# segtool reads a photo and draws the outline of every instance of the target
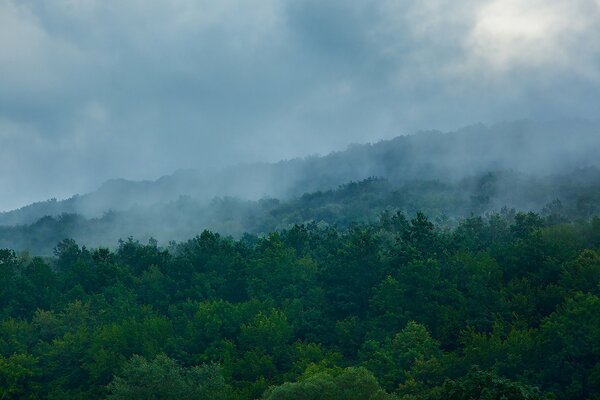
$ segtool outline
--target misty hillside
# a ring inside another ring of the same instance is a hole
[[[228,197],[215,198],[209,203],[184,195],[173,201],[134,206],[124,211],[111,211],[98,218],[87,218],[81,215],[64,213],[56,217],[46,216],[30,224],[11,226],[0,226],[0,247],[24,250],[40,255],[50,255],[59,241],[69,237],[88,247],[104,246],[112,248],[118,244],[118,240],[133,237],[145,242],[153,238],[163,245],[173,240],[181,241],[189,239],[206,229],[240,238],[246,233],[258,235],[289,229],[298,224],[336,227],[345,229],[355,224],[372,223],[399,211],[408,215],[424,212],[446,228],[454,228],[464,218],[474,215],[488,216],[495,213],[510,215],[516,210],[536,212],[552,220],[563,221],[589,218],[600,213],[600,168],[589,167],[566,174],[537,177],[512,171],[500,171],[462,179],[456,182],[443,182],[439,180],[416,180],[398,183],[382,178],[371,178],[342,185],[335,189],[308,193],[289,199],[263,198],[257,201]]]
[[[64,213],[80,215],[87,218],[99,218],[107,211],[124,211],[136,207],[147,207],[178,200],[182,195],[208,206],[215,197],[234,197],[246,200],[257,200],[265,197],[292,199],[308,192],[333,189],[340,185],[374,176],[384,178],[396,186],[416,180],[437,181],[454,184],[467,177],[475,177],[486,173],[508,170],[536,177],[569,173],[576,169],[599,165],[598,152],[600,148],[600,124],[580,121],[565,121],[549,123],[518,121],[490,126],[476,125],[453,132],[428,131],[371,144],[349,146],[348,150],[332,153],[322,157],[314,156],[270,164],[262,163],[235,166],[219,171],[207,171],[181,170],[153,181],[136,182],[119,179],[108,181],[95,192],[75,196],[64,201],[51,200],[35,203],[17,210],[0,214],[0,225],[30,224],[45,216],[57,216]]]

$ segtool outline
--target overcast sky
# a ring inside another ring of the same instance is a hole
[[[600,0],[384,0],[380,1],[322,0],[215,0],[211,1],[71,0],[0,0],[0,211],[35,201],[92,190],[108,178],[152,179],[178,169],[219,167],[246,161],[271,161],[345,148],[350,143],[374,141],[424,129],[449,130],[477,122],[491,123],[504,120],[573,117],[596,119],[600,116]]]

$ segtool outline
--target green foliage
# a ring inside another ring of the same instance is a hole
[[[349,368],[342,371],[327,371],[321,372],[305,377],[298,382],[292,383],[286,383],[280,386],[274,387],[267,390],[263,396],[263,400],[379,400],[392,399],[392,397],[384,392],[380,387],[374,376],[367,370],[363,368]]]
[[[184,368],[178,365],[175,361],[163,354],[159,354],[151,362],[140,356],[133,356],[120,372],[108,386],[109,395],[107,399],[116,400],[171,400],[195,400],[205,399],[224,400],[231,399],[233,394],[232,390],[226,383],[218,366],[214,365],[203,365],[190,368]]]
[[[417,214],[410,227],[402,226],[405,221],[389,219],[384,224],[396,224],[396,231],[417,251],[429,250],[436,243],[431,242],[432,221],[441,221],[445,226],[455,227],[468,217],[465,229],[479,229],[480,238],[489,241],[502,232],[477,226],[476,218],[498,212],[511,213],[516,222],[509,232],[522,238],[548,222],[556,224],[580,218],[588,219],[598,212],[600,201],[600,169],[592,167],[567,174],[537,177],[509,171],[469,172],[470,176],[457,180],[465,171],[457,171],[457,175],[449,177],[445,168],[438,172],[443,179],[431,175],[429,156],[420,174],[409,164],[399,168],[399,164],[413,156],[413,152],[398,148],[399,157],[390,157],[388,152],[374,156],[373,163],[390,164],[374,176],[364,179],[364,171],[356,172],[347,180],[359,178],[363,180],[341,184],[340,165],[336,163],[291,175],[292,180],[310,175],[310,180],[302,179],[298,191],[289,192],[289,183],[284,179],[268,178],[269,185],[282,185],[286,188],[280,192],[281,199],[268,198],[252,201],[229,197],[210,199],[203,198],[211,191],[200,186],[190,187],[189,183],[174,185],[198,191],[197,197],[183,196],[164,203],[148,205],[152,198],[147,192],[137,194],[141,199],[119,202],[108,212],[104,209],[92,211],[96,206],[85,201],[86,196],[76,197],[60,202],[53,201],[35,204],[20,210],[0,214],[0,247],[31,251],[35,255],[52,255],[57,242],[70,237],[89,247],[112,246],[120,238],[135,237],[145,242],[153,237],[166,244],[173,240],[186,240],[205,228],[223,234],[249,238],[302,225],[333,226],[346,229],[356,224],[375,223],[383,212],[393,216],[398,210],[407,215]],[[138,254],[139,246],[131,239],[121,242],[121,259],[133,267],[136,274],[142,265],[158,264],[159,255],[149,248],[144,249],[148,254]],[[107,200],[128,197],[129,190],[118,189],[102,195],[101,205]],[[88,210],[92,214],[106,213],[100,218],[90,218],[73,214],[74,210]],[[68,253],[69,242],[64,242],[60,249],[66,262],[76,254]],[[537,210],[541,215],[523,213],[516,215],[512,209]],[[168,197],[172,195],[172,186],[159,189]],[[331,171],[336,176],[329,180],[321,177]],[[360,159],[346,165],[363,165],[365,160]],[[210,240],[206,237],[199,239],[209,246]],[[223,189],[229,193],[235,185]],[[84,201],[85,205],[75,206],[79,201]],[[210,180],[218,186],[221,182]],[[247,187],[247,181],[239,187]]]
[[[39,374],[36,359],[28,354],[18,354],[16,353],[8,357],[0,356],[0,399],[32,399],[36,397],[34,393],[36,392],[37,386],[35,378]]]
[[[432,400],[461,400],[468,399],[491,400],[502,400],[506,399],[517,400],[538,400],[551,399],[551,396],[543,395],[537,388],[525,385],[502,378],[491,373],[487,373],[474,369],[464,378],[454,381],[451,380],[444,383],[441,389],[432,396]]]
[[[543,321],[540,332],[540,344],[539,355],[544,354],[545,358],[539,361],[547,364],[545,368],[539,369],[544,381],[550,383],[550,388],[566,398],[592,398],[597,395],[600,387],[600,298],[592,294],[585,294],[580,292],[567,299],[555,312]]]
[[[560,282],[560,286],[569,291],[574,291],[591,292],[596,294],[600,294],[600,254],[593,250],[584,250],[576,259],[565,266],[561,272]]]
[[[324,399],[459,399],[543,399],[546,392],[560,399],[592,399],[600,397],[600,219],[569,221],[557,217],[507,211],[461,221],[452,229],[420,213],[409,219],[404,213],[383,213],[378,222],[343,228],[314,224],[299,225],[260,237],[249,235],[238,241],[206,230],[193,239],[163,248],[153,239],[144,244],[131,238],[120,242],[116,249],[89,249],[67,239],[57,245],[54,257],[41,258],[0,249],[0,398],[100,399],[109,398]],[[359,183],[343,189],[366,196]]]
[[[411,321],[396,335],[382,343],[372,340],[368,340],[364,343],[361,355],[363,365],[375,374],[383,386],[389,390],[393,390],[410,377],[411,371],[418,362],[428,362],[434,359],[439,359],[442,355],[439,343],[430,334],[424,326]]]

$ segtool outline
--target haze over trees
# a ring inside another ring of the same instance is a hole
[[[563,162],[544,165],[542,155],[536,161],[539,168],[528,170],[526,153],[515,152],[507,162],[525,167],[504,169],[504,164],[477,164],[479,150],[460,155],[472,168],[447,168],[454,156],[435,146],[439,138],[450,144],[471,137],[471,130],[450,134],[427,133],[350,149],[324,157],[257,166],[278,177],[324,169],[322,175],[296,175],[280,198],[217,197],[210,201],[187,194],[172,200],[151,193],[170,193],[160,186],[177,180],[181,173],[147,183],[114,182],[91,194],[59,202],[38,203],[3,215],[4,221],[22,222],[0,227],[0,270],[0,397],[4,399],[253,399],[372,399],[592,399],[600,397],[600,219],[600,171],[589,147],[554,147]],[[97,216],[73,213],[71,207],[124,192],[123,207]],[[503,125],[491,129],[479,145],[529,136],[498,137]],[[335,186],[342,178],[381,173]],[[589,146],[599,137],[586,133]],[[226,171],[214,175],[213,179],[224,179]]]
[[[600,0],[442,0],[72,1],[0,0],[0,400],[600,400]]]
[[[450,134],[423,133],[318,157],[249,167],[249,173],[280,184],[271,187],[281,198],[265,194],[257,198],[236,184],[244,180],[243,167],[213,173],[211,186],[196,172],[180,172],[153,182],[111,181],[96,192],[66,200],[38,203],[1,215],[0,249],[0,399],[166,399],[281,400],[294,399],[369,400],[524,399],[600,399],[600,170],[594,149],[599,136],[582,128],[578,146],[559,145],[567,131],[542,138],[523,133],[540,125],[524,122],[486,128],[479,126]],[[210,197],[224,188],[235,188],[239,196]],[[519,150],[501,155],[502,144]],[[452,154],[453,145],[467,148],[460,155]],[[479,154],[489,145],[492,153]]]
[[[327,156],[229,169],[204,177],[188,170],[151,182],[111,181],[96,192],[66,200],[38,203],[1,215],[0,250],[0,398],[5,399],[43,398],[108,399],[372,399],[600,399],[600,181],[596,143],[600,138],[587,123],[578,126],[575,146],[563,144],[566,133],[560,126],[547,137],[529,134],[540,125],[522,121],[488,128],[477,126],[454,133],[422,133],[372,145],[356,146]],[[247,191],[246,173],[255,176],[281,198]]]
[[[245,233],[263,234],[310,222],[346,227],[355,222],[374,222],[383,211],[413,213],[421,211],[451,227],[461,218],[500,211],[504,208],[557,214],[565,218],[589,218],[599,212],[600,194],[600,167],[596,151],[600,148],[600,127],[597,123],[578,121],[547,123],[520,121],[490,126],[476,125],[451,133],[425,132],[367,145],[354,145],[341,152],[269,164],[244,165],[213,172],[179,171],[154,181],[136,182],[121,180],[109,181],[96,191],[61,201],[49,200],[0,214],[0,246],[50,255],[57,241],[70,237],[87,246],[116,246],[118,239],[133,236],[144,241],[154,237],[165,245],[172,240],[185,240],[206,228],[239,238]]]

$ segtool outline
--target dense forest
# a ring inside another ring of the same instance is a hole
[[[37,255],[51,255],[57,242],[67,237],[89,247],[114,247],[119,239],[132,236],[144,242],[152,238],[165,245],[174,240],[179,241],[186,240],[204,229],[239,238],[246,233],[261,235],[290,228],[296,224],[316,223],[320,226],[332,226],[345,229],[356,223],[376,222],[382,212],[402,212],[410,216],[420,211],[446,228],[455,228],[461,219],[474,215],[484,215],[499,212],[506,208],[537,212],[545,216],[552,214],[567,220],[591,217],[600,213],[600,168],[590,167],[561,175],[535,177],[510,171],[488,173],[475,177],[465,178],[453,183],[436,180],[418,180],[397,184],[387,179],[374,177],[342,185],[334,189],[318,191],[287,199],[265,198],[255,201],[230,197],[216,198],[208,204],[189,196],[182,196],[174,201],[147,206],[136,206],[124,211],[109,211],[99,218],[87,218],[79,214],[48,215],[32,223],[13,226],[0,226],[0,247],[29,251]]]
[[[132,236],[144,243],[152,237],[164,246],[173,240],[184,241],[206,229],[239,239],[246,233],[261,235],[290,228],[296,224],[314,223],[345,229],[354,223],[374,223],[383,211],[413,215],[419,210],[446,228],[455,228],[460,220],[471,216],[498,213],[504,208],[560,215],[568,219],[589,218],[600,213],[600,162],[596,154],[600,145],[600,123],[569,121],[550,123],[518,121],[487,126],[477,125],[446,133],[432,131],[402,136],[372,144],[352,145],[344,151],[278,162],[241,165],[213,171],[181,170],[153,181],[110,180],[93,192],[61,200],[52,199],[31,204],[12,211],[0,212],[0,248],[28,251],[36,255],[51,255],[56,242],[68,237],[87,247],[114,247],[119,239]]]
[[[40,258],[8,250],[0,250],[0,399],[68,398],[167,399],[600,399],[600,218],[569,219],[550,211],[545,214],[505,212],[460,219],[454,228],[430,220],[426,215],[383,212],[375,222],[336,227],[314,223],[297,225],[265,235],[244,235],[238,240],[207,231],[192,239],[160,247],[154,239],[142,244],[132,239],[121,241],[117,249],[87,248],[67,238],[56,245],[53,257]]]
[[[148,182],[110,181],[97,191],[61,201],[49,200],[0,214],[0,292],[0,399],[137,399],[318,400],[600,399],[600,171],[596,153],[600,140],[592,124],[580,123],[576,135],[557,125],[546,129],[526,121],[489,127],[475,126],[452,133],[426,132],[369,145],[358,145],[326,156],[236,167],[203,175],[189,170]]]
[[[369,1],[362,0],[206,1],[0,0],[0,400],[600,400],[600,0]]]

